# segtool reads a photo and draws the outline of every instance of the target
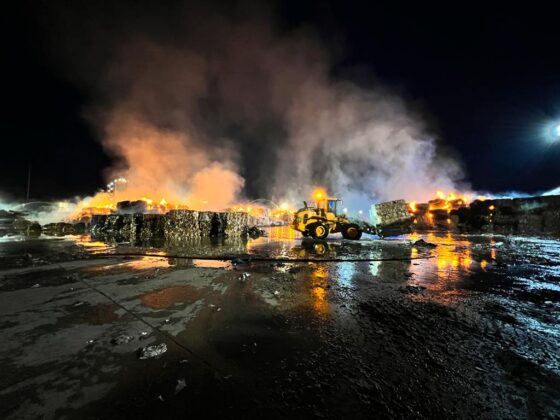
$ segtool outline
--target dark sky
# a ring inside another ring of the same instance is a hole
[[[531,192],[551,189],[560,185],[560,141],[555,144],[547,143],[541,136],[543,126],[556,118],[560,123],[560,66],[558,18],[555,10],[527,3],[522,7],[511,4],[504,8],[466,4],[460,7],[455,3],[447,8],[430,8],[426,6],[378,5],[374,3],[290,1],[271,5],[280,28],[288,30],[304,25],[313,28],[335,54],[334,77],[349,79],[366,87],[374,77],[392,88],[422,111],[442,140],[459,158],[474,189],[496,192],[517,190]],[[89,194],[104,185],[103,170],[112,163],[101,147],[98,136],[84,118],[84,109],[91,101],[91,92],[69,77],[57,61],[56,36],[49,37],[52,13],[44,14],[48,3],[63,11],[66,2],[46,2],[20,2],[3,12],[4,74],[2,151],[0,155],[0,192],[17,199],[25,196],[28,166],[32,166],[31,196],[38,199],[58,198]],[[145,9],[161,21],[172,14],[153,3],[131,1],[132,8]],[[120,9],[115,12],[120,19],[127,19]],[[62,34],[61,28],[53,28],[53,33]],[[98,19],[112,13],[105,10]],[[92,46],[83,45],[84,51]],[[119,21],[111,16],[111,22]]]

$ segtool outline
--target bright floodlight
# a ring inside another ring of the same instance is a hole
[[[549,144],[554,143],[559,143],[560,141],[560,120],[555,120],[557,121],[549,121],[549,122],[546,126],[544,134],[544,138]]]

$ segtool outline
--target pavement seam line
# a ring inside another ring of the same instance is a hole
[[[78,280],[92,290],[96,292],[104,297],[144,324],[163,337],[171,341],[204,364],[209,368],[224,377],[224,372],[222,372],[201,356],[177,340],[171,335],[161,330],[121,304],[107,294],[92,285],[83,278],[79,277]],[[61,267],[63,270],[67,271],[65,268]]]

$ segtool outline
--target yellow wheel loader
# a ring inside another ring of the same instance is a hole
[[[315,207],[309,205],[304,200],[304,207],[296,211],[290,227],[302,233],[303,237],[311,237],[315,239],[326,239],[330,233],[341,233],[344,239],[359,240],[364,232],[382,237],[399,235],[411,232],[411,218],[406,208],[406,203],[402,200],[374,205],[370,208],[370,219],[373,219],[374,223],[368,223],[364,221],[351,219],[343,212],[338,211],[342,200],[329,197],[318,197]]]
[[[331,233],[341,233],[345,239],[357,240],[361,238],[364,228],[359,224],[348,219],[344,213],[339,213],[338,208],[341,200],[334,198],[326,198],[322,199],[318,199],[315,207],[309,207],[305,201],[304,206],[295,213],[291,226],[294,229],[300,232],[306,237],[310,236],[315,239],[325,239]]]

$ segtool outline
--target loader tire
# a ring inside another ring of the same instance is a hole
[[[311,236],[315,239],[324,239],[328,236],[329,232],[328,226],[322,223],[314,223],[308,227],[308,230]]]
[[[362,230],[358,226],[354,224],[352,224],[345,226],[344,229],[343,228],[342,233],[343,238],[353,240],[358,240],[361,238],[362,234]]]

